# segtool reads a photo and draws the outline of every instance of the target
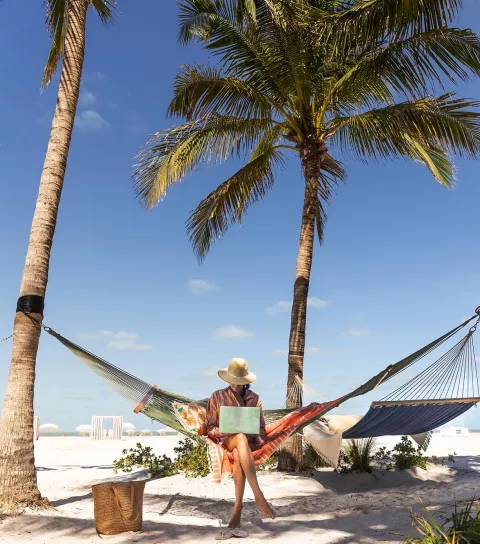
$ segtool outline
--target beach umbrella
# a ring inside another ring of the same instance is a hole
[[[133,429],[129,429],[125,431],[125,434],[129,436],[133,436],[135,432]]]
[[[133,423],[124,422],[123,425],[123,430],[126,431],[131,431],[135,430],[135,425],[131,424]]]
[[[87,424],[81,424],[83,425],[79,425],[76,429],[77,432],[84,433],[91,432],[91,425]]]
[[[45,423],[47,424],[40,425],[39,430],[45,432],[52,432],[60,430],[58,429],[60,428],[56,425],[51,423]]]
[[[148,436],[152,435],[152,431],[148,429],[143,429],[145,430],[142,430],[140,434],[144,436],[145,436],[149,435]]]

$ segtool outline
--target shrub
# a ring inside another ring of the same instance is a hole
[[[416,467],[426,469],[427,466],[428,458],[424,457],[422,452],[422,448],[419,446],[415,448],[408,437],[409,436],[402,436],[401,440],[394,448],[392,457],[394,461],[394,466],[399,470],[404,470]]]
[[[416,543],[419,544],[480,544],[480,511],[478,507],[473,515],[474,500],[472,500],[462,509],[458,511],[456,503],[453,515],[441,525],[435,521],[430,513],[425,508],[424,515],[418,515],[412,512],[412,523],[408,534],[405,541],[408,544]],[[421,536],[418,538],[412,538],[412,532],[418,532]]]
[[[373,438],[366,438],[368,439],[352,440],[348,441],[346,447],[342,450],[340,454],[338,471],[342,473],[371,473],[373,469],[372,464],[373,456],[373,450],[375,446],[375,442]]]
[[[423,455],[421,446],[415,447],[407,436],[402,436],[400,442],[394,446],[393,450],[390,451],[383,447],[378,450],[373,457],[374,460],[381,470],[389,470],[394,468],[398,470],[405,470],[416,467],[426,469],[428,464],[441,465],[443,466],[447,460],[450,462],[455,462],[453,454],[449,454],[446,458],[434,456],[430,458]]]
[[[279,455],[279,451],[277,449],[264,463],[259,466],[260,471],[261,470],[274,470],[277,468]]]
[[[196,442],[188,438],[179,442],[178,446],[174,448],[174,451],[177,455],[173,465],[177,471],[184,472],[187,477],[206,477],[210,472],[208,457],[207,445],[202,442]]]
[[[177,473],[174,464],[170,458],[164,455],[160,457],[154,454],[151,447],[143,447],[141,443],[137,443],[136,448],[124,449],[121,453],[125,456],[113,461],[113,470],[115,474],[120,470],[125,473],[130,473],[135,468],[143,468],[148,470],[151,478],[157,478],[169,476]]]

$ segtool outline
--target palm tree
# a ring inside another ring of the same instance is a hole
[[[42,86],[47,86],[53,77],[61,60],[62,65],[56,106],[35,209],[14,323],[12,353],[0,431],[0,503],[38,505],[44,502],[37,487],[34,459],[33,430],[33,407],[36,358],[43,316],[43,303],[47,286],[50,256],[79,94],[84,58],[86,17],[89,6],[94,9],[105,24],[111,19],[115,0],[46,0],[47,14],[46,23],[52,37],[52,46],[44,72]]]
[[[160,201],[172,185],[179,182],[201,163],[226,160],[234,154],[247,157],[244,165],[200,202],[187,221],[187,228],[194,250],[200,261],[206,256],[214,241],[223,236],[230,225],[241,222],[249,206],[264,196],[274,186],[274,170],[284,164],[285,154],[294,153],[299,157],[305,186],[293,295],[288,362],[287,407],[294,408],[302,405],[302,392],[298,378],[302,379],[308,295],[315,231],[322,242],[326,218],[325,207],[331,200],[333,187],[347,177],[340,158],[347,155],[367,162],[405,157],[426,166],[437,181],[450,188],[455,178],[451,155],[478,158],[480,151],[480,117],[474,102],[444,91],[443,87],[480,74],[480,41],[472,31],[448,27],[462,3],[458,0],[263,0],[180,0],[180,41],[200,40],[219,60],[219,66],[184,66],[176,79],[169,114],[187,120],[179,125],[157,133],[140,155],[133,177],[136,194],[148,209]],[[301,438],[295,438],[281,458],[280,468],[295,469],[301,463]]]

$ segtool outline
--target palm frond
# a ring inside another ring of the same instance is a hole
[[[65,38],[68,26],[69,5],[71,0],[46,0],[46,6],[47,10],[46,19],[46,25],[52,40],[52,44],[43,74],[41,87],[43,89],[48,86],[54,75],[63,56]],[[116,0],[86,0],[98,14],[104,25],[113,20],[113,10],[116,4]]]
[[[100,18],[103,24],[107,24],[114,21],[114,11],[116,8],[116,0],[88,0],[88,1],[92,8],[96,11]]]
[[[46,0],[46,6],[47,10],[46,19],[46,25],[52,39],[52,44],[43,75],[42,82],[42,89],[48,86],[55,73],[63,54],[64,43],[68,21],[68,8],[69,0]]]
[[[245,117],[272,118],[272,104],[270,100],[247,82],[241,79],[232,77],[224,77],[220,69],[212,66],[194,66],[184,65],[176,77],[174,84],[174,97],[168,108],[168,114],[174,116],[180,116],[189,120],[198,118],[209,114]]]
[[[447,153],[438,147],[427,145],[417,140],[406,138],[410,142],[411,148],[408,156],[415,161],[424,164],[429,170],[435,179],[443,186],[450,188],[454,185],[456,178],[456,174],[454,166]]]
[[[264,131],[270,129],[272,125],[270,121],[262,119],[218,116],[208,116],[208,117],[181,125],[157,134],[149,143],[148,148],[139,154],[139,161],[133,174],[134,190],[141,202],[149,209],[165,197],[166,193],[170,186],[180,181],[190,172],[201,163],[207,163],[212,161],[223,162],[234,153],[247,152],[254,147]]]
[[[404,39],[409,35],[422,33],[445,27],[449,23],[453,21],[455,16],[463,4],[462,0],[405,0],[401,1],[383,0],[354,0],[349,7],[319,18],[324,28],[325,35],[328,35],[337,48],[341,49],[354,38],[357,47],[363,47],[386,39],[391,40]]]
[[[211,33],[211,28],[215,21],[215,15],[214,4],[209,0],[179,0],[179,28],[178,39],[181,44],[186,44],[194,40],[201,40],[206,41]]]
[[[435,91],[435,86],[442,86],[444,79],[448,79],[454,84],[458,79],[464,81],[468,79],[469,73],[480,76],[480,41],[477,35],[469,30],[442,28],[416,35],[401,41],[391,43],[366,55],[341,78],[333,84],[325,99],[324,111],[333,103],[344,110],[363,106],[373,107],[380,102],[392,103],[396,93],[408,98]]]
[[[282,104],[282,111],[287,111],[289,107],[293,107],[291,98],[285,88],[285,82],[292,80],[288,64],[281,55],[276,54],[274,44],[265,41],[266,31],[269,24],[275,24],[268,18],[264,18],[261,24],[252,24],[248,25],[238,24],[236,14],[236,0],[221,0],[214,2],[207,0],[182,0],[181,13],[189,13],[184,18],[182,26],[181,35],[192,32],[205,42],[205,48],[218,57],[226,75],[240,78],[252,85],[267,97],[278,104]]]
[[[408,101],[344,118],[338,118],[332,121],[331,129],[334,141],[344,151],[353,150],[357,156],[368,158],[390,158],[398,156],[408,156],[411,151],[410,139],[426,143],[434,147],[440,147],[460,156],[476,159],[480,154],[480,113],[465,108],[477,108],[479,103],[463,99],[457,99],[450,93],[434,99],[424,98],[412,101]]]
[[[240,223],[250,205],[262,198],[272,188],[274,181],[273,167],[285,164],[280,149],[264,144],[262,153],[257,149],[249,162],[205,198],[193,212],[187,222],[187,230],[195,253],[200,261],[204,259],[211,248],[212,244],[223,235],[231,224]]]

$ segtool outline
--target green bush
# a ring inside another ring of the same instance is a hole
[[[178,447],[174,447],[174,451],[177,455],[174,464],[175,469],[180,472],[184,472],[187,477],[206,477],[210,472],[208,457],[207,445],[202,442],[196,442],[188,438],[179,442]]]
[[[473,500],[466,504],[464,508],[459,511],[456,504],[453,515],[441,525],[435,521],[430,513],[425,509],[423,515],[418,515],[412,512],[412,522],[410,530],[405,540],[406,544],[480,544],[480,510],[477,508],[473,514],[474,502]],[[421,536],[414,539],[411,535],[416,532]]]
[[[424,457],[420,445],[416,449],[413,445],[408,436],[402,436],[401,441],[394,447],[392,456],[395,468],[399,470],[404,470],[416,467],[421,468],[425,470],[427,467],[428,458]]]
[[[384,447],[378,449],[373,458],[380,469],[387,470],[394,469],[401,470],[405,470],[417,467],[426,470],[427,464],[444,465],[446,461],[455,462],[453,455],[449,454],[447,458],[434,456],[430,457],[424,457],[421,446],[415,447],[407,436],[402,436],[400,442],[395,445],[393,450],[389,451]]]
[[[164,455],[160,457],[154,454],[151,447],[143,447],[141,443],[137,443],[136,448],[124,449],[121,453],[125,456],[113,461],[113,470],[115,474],[120,470],[125,473],[130,473],[135,468],[143,468],[148,470],[151,478],[157,478],[169,476],[178,473],[171,459]]]
[[[183,471],[187,477],[203,477],[209,474],[210,470],[208,460],[207,448],[206,444],[194,442],[188,438],[179,442],[178,446],[173,449],[176,454],[175,461],[164,455],[160,456],[155,455],[151,447],[143,447],[141,443],[137,443],[136,448],[125,449],[121,452],[124,456],[113,462],[113,470],[115,474],[121,471],[125,473],[130,473],[135,468],[143,468],[148,470],[151,478],[157,478],[171,476]]]
[[[373,469],[372,465],[372,461],[374,457],[373,451],[375,447],[375,441],[372,437],[366,439],[350,440],[341,452],[339,459],[339,466],[336,470],[341,473],[371,473]]]
[[[259,470],[275,470],[277,467],[278,463],[279,451],[277,450],[273,452],[273,453],[264,463],[259,466]]]

